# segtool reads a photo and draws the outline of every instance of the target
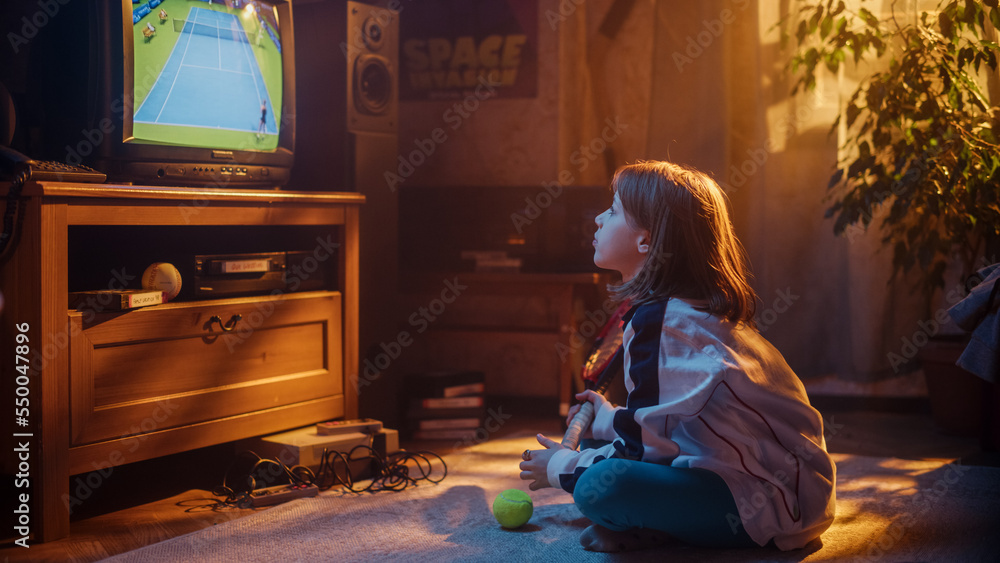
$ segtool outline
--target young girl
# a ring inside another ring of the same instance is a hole
[[[594,403],[596,416],[588,436],[607,445],[573,451],[539,434],[538,441],[545,449],[524,451],[521,478],[532,482],[528,488],[559,487],[573,494],[576,505],[593,523],[581,536],[583,547],[597,551],[621,551],[659,544],[672,537],[695,545],[724,547],[775,546],[781,549],[800,548],[829,528],[835,512],[835,467],[826,450],[821,415],[809,405],[803,385],[776,350],[756,331],[753,321],[756,297],[748,282],[742,248],[734,234],[721,188],[705,174],[668,162],[644,162],[619,168],[612,181],[613,205],[596,218],[595,265],[620,272],[624,281],[612,290],[615,297],[632,304],[623,321],[624,374],[628,394],[626,406],[613,407],[603,396],[588,389],[575,397]],[[572,407],[568,420],[578,411],[579,405]]]

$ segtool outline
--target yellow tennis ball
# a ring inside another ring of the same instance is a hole
[[[495,499],[493,505],[493,514],[502,527],[510,529],[517,528],[527,523],[533,513],[533,505],[531,497],[523,491],[516,489],[508,489],[499,494]]]

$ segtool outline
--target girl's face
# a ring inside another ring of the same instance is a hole
[[[648,244],[649,234],[647,230],[633,228],[627,220],[619,198],[616,192],[610,208],[596,217],[595,222],[598,226],[593,243],[595,248],[594,262],[598,267],[617,271],[621,273],[624,281],[630,280],[640,270],[649,248]]]

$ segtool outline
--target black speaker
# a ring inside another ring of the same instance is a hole
[[[399,13],[378,5],[349,1],[347,5],[347,134],[352,174],[348,178],[355,190],[365,195],[366,201],[361,211],[360,243],[361,321],[359,338],[361,359],[370,358],[379,353],[383,342],[393,341],[398,333],[401,314],[398,309],[398,195],[385,179],[387,170],[395,173],[398,153],[398,89]],[[382,374],[381,381],[360,390],[365,392],[359,398],[360,408],[382,419],[389,418],[390,412],[374,412],[385,404],[384,397],[392,392],[387,382],[391,379]]]
[[[295,0],[293,16],[295,20],[297,116],[296,155],[288,190],[358,191],[367,197],[361,209],[360,242],[360,356],[362,360],[379,351],[379,344],[398,334],[398,222],[397,195],[385,181],[385,172],[396,170],[398,151],[398,104],[399,13],[386,7],[386,2],[360,2],[341,0]],[[367,383],[359,397],[363,415],[386,420],[392,413],[380,412],[378,397],[384,395],[387,376]]]
[[[352,1],[347,3],[347,34],[348,80],[347,95],[348,129],[353,132],[364,132],[396,134],[398,111],[398,74],[397,70],[399,45],[399,16],[397,12],[380,7]]]
[[[343,0],[297,0],[294,4],[296,55],[296,101],[297,113],[295,161],[288,189],[303,191],[369,191],[374,188],[370,179],[376,179],[385,187],[384,171],[393,169],[397,153],[399,14],[383,5]]]

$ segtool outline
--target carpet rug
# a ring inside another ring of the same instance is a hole
[[[536,506],[530,522],[517,530],[502,529],[491,515],[492,498],[507,488],[528,488],[518,477],[519,452],[538,445],[532,436],[515,436],[470,446],[444,456],[448,476],[438,484],[423,482],[399,492],[354,493],[331,489],[313,498],[298,499],[257,513],[110,558],[112,562],[250,561],[543,561],[550,563],[589,561],[909,561],[1000,561],[1000,468],[961,465],[945,460],[910,460],[835,454],[838,471],[836,521],[826,533],[803,549],[784,552],[770,548],[742,549],[704,549],[673,543],[646,550],[621,554],[604,554],[585,551],[579,544],[579,534],[589,525],[567,493],[552,488],[530,493]]]

